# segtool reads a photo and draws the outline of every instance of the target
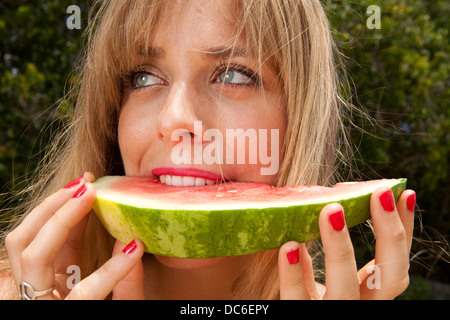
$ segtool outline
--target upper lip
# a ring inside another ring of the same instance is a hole
[[[155,168],[151,170],[152,175],[157,176],[165,175],[186,176],[201,178],[209,180],[218,181],[222,180],[222,176],[219,174],[210,171],[194,168],[172,167],[158,167],[160,168]]]

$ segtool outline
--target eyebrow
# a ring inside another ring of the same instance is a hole
[[[246,49],[238,47],[209,47],[211,48],[206,48],[199,51],[204,59],[221,58],[227,58],[233,56],[246,57],[250,56],[249,55]]]
[[[214,59],[232,57],[230,56],[248,57],[249,55],[246,49],[238,47],[230,47],[220,46],[218,47],[211,47],[203,49],[197,50],[201,55],[203,59],[207,60]],[[156,59],[164,59],[167,54],[166,51],[161,48],[157,47],[149,47],[147,48],[141,48],[140,53],[142,55],[152,57]]]
[[[164,59],[166,55],[166,53],[162,48],[156,47],[142,47],[139,51],[140,54],[144,56],[152,57],[156,59]]]

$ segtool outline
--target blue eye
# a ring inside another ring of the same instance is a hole
[[[240,85],[251,83],[252,79],[244,74],[236,71],[234,70],[229,70],[222,72],[218,77],[217,82],[228,84],[242,84]]]
[[[135,86],[138,88],[149,86],[157,84],[161,84],[165,83],[159,78],[158,77],[148,73],[140,73],[135,76]]]

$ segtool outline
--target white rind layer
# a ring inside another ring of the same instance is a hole
[[[282,198],[273,200],[270,199],[271,192],[267,191],[267,199],[264,201],[248,201],[226,200],[226,192],[236,192],[236,189],[228,191],[224,190],[217,193],[213,204],[210,200],[205,200],[205,203],[189,203],[189,193],[180,194],[180,199],[184,199],[178,203],[165,201],[158,199],[158,194],[150,194],[151,198],[146,197],[146,194],[125,193],[122,191],[117,191],[110,188],[111,183],[119,179],[125,179],[121,176],[107,176],[93,182],[97,189],[97,197],[108,201],[140,208],[148,208],[166,210],[188,210],[197,211],[232,210],[253,208],[255,209],[285,207],[302,205],[328,203],[355,198],[372,193],[377,189],[381,187],[391,188],[396,185],[403,182],[405,179],[389,179],[375,180],[364,182],[357,182],[339,183],[334,188],[316,187],[310,190],[299,191],[304,199],[299,200],[287,199]],[[159,198],[164,199],[163,193]],[[214,208],[210,207],[214,204]]]

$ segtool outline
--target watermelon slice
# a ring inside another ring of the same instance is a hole
[[[229,182],[211,185],[184,187],[166,185],[156,178],[144,177],[104,176],[93,183],[97,189],[97,197],[94,207],[95,212],[111,235],[123,243],[127,243],[136,238],[142,240],[147,252],[160,255],[184,258],[206,258],[247,254],[277,248],[287,241],[293,240],[303,242],[319,238],[318,216],[322,208],[328,203],[339,202],[344,207],[347,226],[351,227],[370,219],[369,202],[371,193],[381,186],[390,187],[397,199],[406,186],[406,179],[392,179],[339,183],[331,188],[318,186],[274,187],[264,183],[244,182]]]

